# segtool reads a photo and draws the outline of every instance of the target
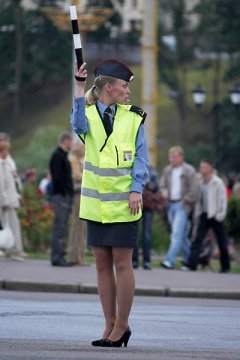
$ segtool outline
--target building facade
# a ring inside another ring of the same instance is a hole
[[[122,18],[122,30],[121,28],[122,33],[131,31],[131,29],[141,30],[143,18],[144,19],[143,2],[148,0],[111,0],[114,7],[120,14]],[[67,10],[70,5],[74,3],[78,6],[79,10],[83,12],[88,12],[88,6],[98,6],[102,5],[105,1],[97,0],[65,0],[65,5],[63,1],[59,1],[59,5]],[[193,27],[197,24],[197,16],[191,13],[192,8],[201,0],[185,0],[186,8],[189,20]],[[170,14],[164,12],[164,21],[166,26],[170,29],[172,24],[172,20]],[[27,8],[33,8],[36,6],[33,0],[22,0],[22,5]],[[156,0],[156,5],[159,5],[161,8],[161,0]]]

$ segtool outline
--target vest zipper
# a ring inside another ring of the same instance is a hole
[[[118,150],[116,146],[115,146],[117,158],[117,165],[119,165],[119,159]]]

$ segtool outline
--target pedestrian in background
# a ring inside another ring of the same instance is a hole
[[[143,202],[142,225],[142,241],[143,265],[143,269],[147,270],[151,270],[151,258],[152,236],[152,223],[155,210],[161,210],[161,195],[159,191],[158,175],[155,167],[149,165],[149,176],[148,181],[143,191]],[[133,268],[137,269],[139,265],[139,248],[136,244],[133,251]]]
[[[227,244],[227,240],[223,223],[227,212],[227,194],[225,185],[222,179],[215,174],[213,165],[211,161],[207,159],[203,159],[200,163],[200,170],[202,177],[199,185],[196,209],[196,213],[199,219],[196,236],[192,244],[189,259],[187,263],[188,267],[192,270],[196,270],[199,262],[199,259],[202,243],[209,229],[212,229],[216,237],[220,252],[220,258],[221,268],[220,272],[229,272],[230,268],[230,262]]]
[[[37,169],[34,167],[29,167],[25,169],[24,173],[24,177],[22,193],[22,199],[23,203],[28,204],[29,208],[34,208],[35,206],[36,201],[37,203],[41,203],[43,199],[43,196],[39,189],[37,181]]]
[[[22,189],[22,181],[18,173],[17,167],[15,162],[13,158],[10,153],[9,153],[6,159],[6,161],[14,178],[15,183],[18,193],[21,193]],[[10,136],[8,134],[4,132],[0,132],[0,140],[5,140],[11,144]]]
[[[14,260],[23,260],[23,255],[24,257],[22,242],[21,232],[19,220],[17,214],[17,209],[20,204],[20,196],[16,188],[14,176],[9,165],[7,158],[9,154],[10,144],[9,140],[0,140],[0,221],[4,229],[7,226],[9,226],[12,232],[14,239],[14,244],[13,248],[9,249],[6,254]]]
[[[81,81],[88,75],[84,64],[78,69],[75,65],[76,86],[74,104],[71,116],[72,127],[76,133],[80,135],[85,142],[85,159],[81,192],[80,217],[87,220],[87,235],[88,245],[92,246],[96,261],[98,289],[105,319],[105,327],[101,339],[92,342],[92,346],[115,347],[127,346],[131,333],[128,323],[128,319],[133,301],[135,282],[132,264],[132,252],[137,240],[139,219],[141,218],[142,200],[142,192],[147,180],[147,149],[143,125],[146,114],[138,107],[124,104],[128,101],[130,92],[129,83],[133,75],[131,71],[125,64],[113,59],[106,59],[95,67],[94,71],[95,77],[94,85],[86,94],[86,108],[85,104],[84,93],[85,82]]]
[[[39,190],[38,184],[37,181],[37,169],[34,167],[27,167],[24,172],[24,176],[23,193],[27,192],[26,193],[26,194],[29,193],[29,197],[32,192],[38,192]]]
[[[39,183],[39,190],[40,190],[42,194],[47,195],[48,195],[48,188],[49,184],[51,181],[51,175],[49,170],[48,170],[41,179]]]
[[[53,153],[50,162],[50,171],[52,179],[52,195],[51,200],[53,205],[54,215],[54,222],[52,231],[51,252],[51,262],[53,266],[60,266],[64,267],[74,265],[70,262],[67,262],[65,258],[66,253],[65,248],[65,242],[68,231],[68,225],[69,217],[71,213],[73,193],[73,185],[71,169],[71,165],[68,159],[68,154],[72,146],[72,137],[71,133],[66,132],[60,135],[58,147],[56,149]]]
[[[79,142],[79,139],[73,146],[69,154],[69,160],[71,164],[73,184],[74,195],[73,196],[73,202],[71,224],[69,239],[69,247],[68,252],[69,256],[69,260],[74,263],[81,266],[88,265],[84,262],[84,258],[86,247],[86,221],[79,219],[80,198],[82,178],[84,161],[85,150],[84,145]]]
[[[177,256],[182,249],[183,255],[183,261],[187,262],[190,251],[190,241],[188,238],[188,222],[189,216],[193,209],[196,199],[196,173],[194,168],[189,164],[184,161],[184,150],[179,146],[175,146],[169,149],[169,165],[165,167],[163,174],[160,180],[160,188],[163,199],[167,200],[168,212],[168,219],[171,229],[171,243],[165,259],[161,264],[164,268],[169,269],[174,268]]]

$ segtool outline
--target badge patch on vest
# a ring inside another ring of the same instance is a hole
[[[132,161],[132,151],[124,151],[123,153],[124,157],[124,161]]]

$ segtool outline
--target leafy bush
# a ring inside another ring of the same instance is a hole
[[[25,185],[22,198],[22,205],[19,210],[18,213],[20,220],[24,241],[25,249],[28,251],[46,251],[49,247],[51,235],[51,231],[53,220],[53,211],[50,205],[44,198],[43,194],[39,192],[36,184],[30,183]]]
[[[225,223],[228,234],[233,238],[236,243],[240,244],[240,197],[236,197],[232,196],[229,200],[228,205],[227,217],[226,218]]]
[[[212,145],[200,142],[198,143],[196,145],[196,143],[191,146],[186,146],[185,152],[186,156],[186,159],[192,164],[198,165],[201,159],[204,158],[213,158],[214,152],[213,146]]]

